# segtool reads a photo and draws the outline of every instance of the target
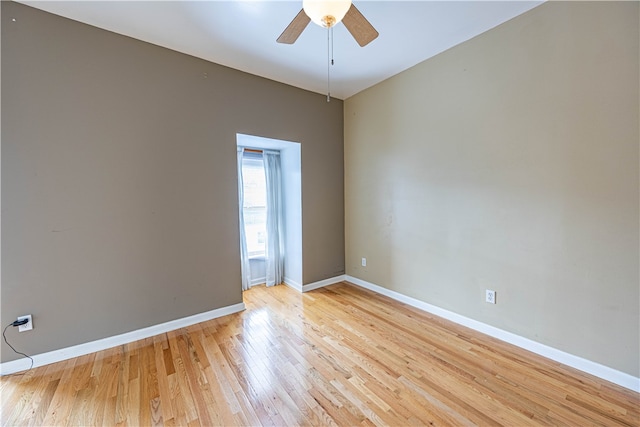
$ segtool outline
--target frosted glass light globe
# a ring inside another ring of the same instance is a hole
[[[351,6],[351,0],[303,0],[303,8],[305,12],[313,22],[320,26],[327,28],[334,26],[341,21]]]

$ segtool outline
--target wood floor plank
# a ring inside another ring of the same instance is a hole
[[[171,404],[169,380],[168,378],[169,374],[165,364],[166,361],[165,354],[161,340],[157,336],[154,340],[154,355],[157,372],[158,390],[158,406],[157,410],[160,414],[159,415],[163,421],[173,419],[173,408]]]
[[[73,388],[73,379],[76,375],[76,365],[81,369],[84,358],[81,357],[64,362],[61,362],[65,367],[60,378],[59,383],[45,416],[43,421],[43,425],[66,425],[70,416],[70,412],[77,392]]]
[[[640,395],[628,390],[375,293],[345,282],[302,294],[282,285],[270,288],[260,286],[244,292],[245,311],[100,352],[0,379],[1,425],[209,426],[308,425],[334,426],[425,425],[477,426],[571,425],[640,426]]]

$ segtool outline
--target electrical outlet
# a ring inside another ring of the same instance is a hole
[[[24,319],[28,319],[28,323],[18,326],[18,332],[22,332],[30,330],[34,329],[33,328],[33,326],[32,315],[26,315],[17,317],[18,322],[19,321]]]
[[[367,265],[367,261],[366,258],[363,257],[361,261],[361,265],[364,267],[368,266]]]
[[[485,295],[485,300],[487,303],[496,304],[496,291],[487,289]]]

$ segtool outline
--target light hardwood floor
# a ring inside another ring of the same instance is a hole
[[[138,426],[159,425],[182,426],[211,425],[396,425],[513,425],[640,425],[640,395],[355,286],[343,283],[301,294],[284,286],[254,288],[245,293],[246,311],[112,349],[32,370],[24,375],[1,378],[1,425],[119,425]]]

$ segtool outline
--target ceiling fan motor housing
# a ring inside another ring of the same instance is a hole
[[[303,8],[305,12],[313,22],[322,27],[329,28],[340,22],[344,17],[351,5],[351,0],[303,0]]]

